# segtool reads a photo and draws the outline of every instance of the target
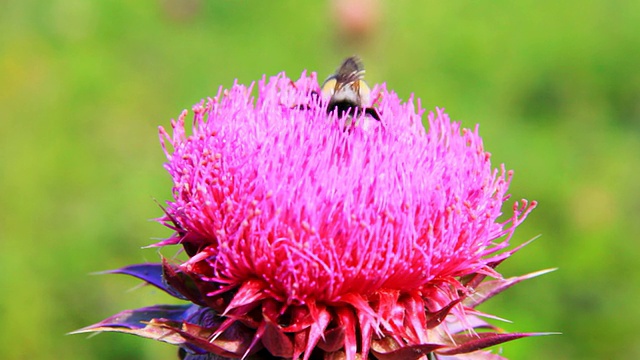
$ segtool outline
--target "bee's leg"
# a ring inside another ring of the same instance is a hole
[[[307,104],[300,104],[292,106],[291,109],[304,110],[309,110],[315,107],[314,105],[318,103],[318,99],[320,98],[320,94],[317,90],[313,90],[309,92],[309,94],[311,98],[311,102]]]
[[[295,105],[290,107],[291,109],[304,110],[309,110],[313,108],[311,105],[307,104],[298,104],[300,105]],[[319,91],[315,90],[311,90],[309,93],[313,103],[317,102],[320,97],[320,95]],[[293,80],[289,79],[290,84],[293,88],[298,89],[297,85],[296,84]]]
[[[314,99],[316,99],[320,97],[320,93],[318,91],[314,90],[313,90],[309,92],[310,96]]]
[[[380,116],[377,110],[378,109],[376,109],[372,107],[369,107],[364,109],[365,114],[369,115],[378,121],[380,121]]]

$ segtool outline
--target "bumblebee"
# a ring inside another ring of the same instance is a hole
[[[378,112],[374,107],[369,107],[371,90],[364,80],[364,76],[365,70],[363,64],[357,56],[353,56],[344,60],[340,67],[337,69],[336,73],[328,77],[324,82],[321,88],[322,96],[329,99],[327,112],[337,111],[339,116],[343,116],[346,114],[353,117],[362,112],[379,121],[380,117]]]

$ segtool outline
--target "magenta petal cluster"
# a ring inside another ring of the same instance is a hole
[[[123,331],[180,345],[182,359],[252,358],[319,359],[457,359],[501,359],[483,348],[534,334],[506,333],[484,321],[474,306],[514,284],[543,272],[504,280],[494,268],[519,248],[507,250],[510,237],[536,203],[523,201],[513,203],[508,215],[502,216],[512,172],[492,166],[477,129],[463,129],[440,108],[423,119],[423,110],[411,100],[403,102],[383,85],[372,89],[380,122],[363,113],[347,120],[328,110],[314,74],[293,81],[281,74],[249,88],[238,84],[193,107],[193,125],[186,125],[187,111],[172,123],[172,134],[160,128],[161,139],[168,161],[165,166],[174,181],[173,200],[167,203],[162,221],[176,232],[157,246],[181,244],[190,258],[183,263],[138,265],[114,271],[133,275],[193,304],[182,306],[159,306],[121,313],[80,331]]]

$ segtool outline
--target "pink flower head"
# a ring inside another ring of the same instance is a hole
[[[328,358],[426,359],[428,355],[443,360],[471,353],[478,358],[499,359],[482,348],[533,334],[503,332],[481,319],[475,306],[513,284],[542,272],[504,280],[493,268],[517,250],[504,251],[515,229],[536,203],[516,202],[508,218],[500,220],[512,172],[493,168],[477,129],[463,129],[440,108],[427,116],[427,131],[423,126],[422,109],[400,99],[383,85],[372,88],[371,98],[376,99],[379,121],[364,113],[343,115],[327,110],[327,100],[320,97],[315,73],[294,82],[282,74],[259,82],[255,100],[252,87],[237,85],[195,106],[191,135],[185,126],[186,110],[172,125],[172,135],[160,127],[161,141],[168,160],[165,166],[174,181],[173,200],[168,202],[162,222],[176,231],[174,235],[157,246],[181,244],[190,258],[181,264],[138,265],[115,271],[138,277],[194,304],[186,307],[157,306],[117,315],[82,331],[112,330],[131,333],[181,345],[181,358]],[[147,322],[139,323],[143,311]],[[497,280],[482,281],[489,275]]]

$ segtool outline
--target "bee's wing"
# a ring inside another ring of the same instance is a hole
[[[322,85],[322,91],[326,96],[330,96],[345,86],[354,84],[359,80],[363,79],[365,71],[364,67],[360,59],[355,55],[344,60],[343,62],[333,75],[329,76]],[[355,85],[359,87],[359,84]]]
[[[344,60],[340,66],[336,71],[336,73],[328,77],[323,84],[321,89],[323,97],[330,99],[330,102],[349,102],[356,106],[360,107],[369,105],[371,90],[364,80],[365,69],[359,57],[353,56]]]
[[[364,76],[365,70],[363,65],[360,59],[356,56],[352,56],[344,60],[343,62],[336,72],[335,76],[338,83],[349,84],[362,79]]]

